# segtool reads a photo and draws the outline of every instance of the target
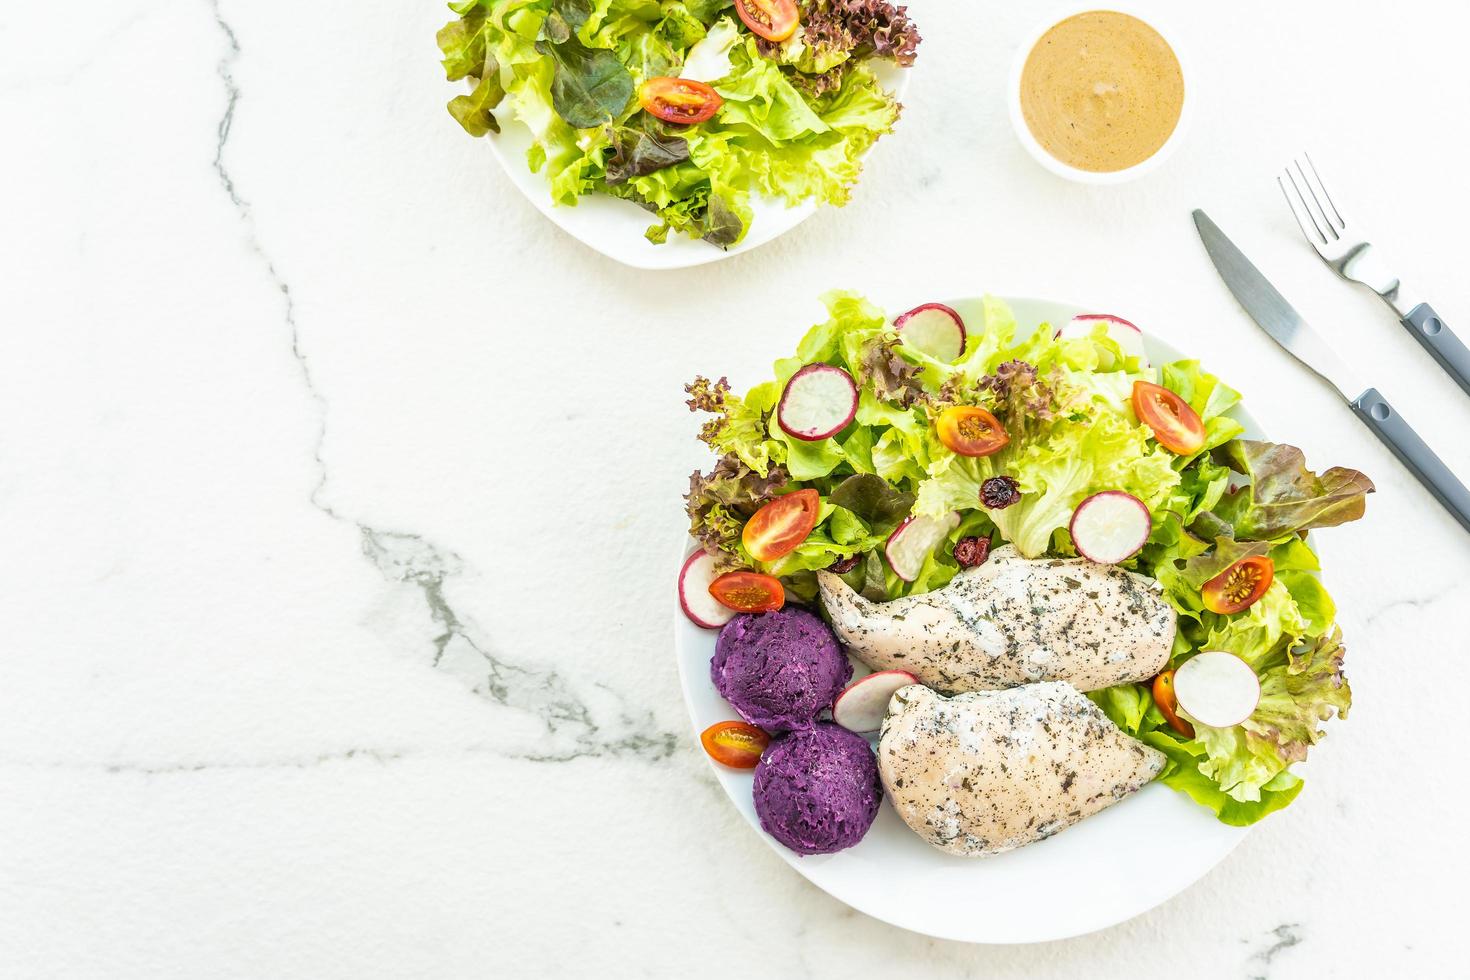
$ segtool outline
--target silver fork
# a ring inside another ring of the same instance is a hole
[[[1404,326],[1466,393],[1470,395],[1470,352],[1448,327],[1431,306],[1406,289],[1397,276],[1391,274],[1371,245],[1355,227],[1351,229],[1327,191],[1310,158],[1304,153],[1301,159],[1294,160],[1276,180],[1304,236],[1327,265],[1342,278],[1369,286],[1393,308]]]

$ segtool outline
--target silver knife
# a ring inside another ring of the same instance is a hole
[[[1203,244],[1225,284],[1254,321],[1290,354],[1339,391],[1355,413],[1465,529],[1470,532],[1470,492],[1375,388],[1361,384],[1355,373],[1312,328],[1202,210],[1195,209],[1192,214]]]

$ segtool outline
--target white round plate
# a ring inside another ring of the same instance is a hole
[[[780,201],[752,195],[753,218],[746,236],[739,244],[727,250],[672,232],[665,243],[657,246],[643,237],[646,229],[657,221],[654,215],[633,203],[601,194],[584,194],[573,207],[553,204],[544,173],[532,173],[527,164],[527,153],[533,142],[531,130],[513,116],[513,96],[508,96],[495,116],[502,122],[502,133],[487,136],[492,152],[512,182],[536,208],[568,234],[595,250],[630,267],[645,269],[672,269],[692,267],[714,262],[754,249],[793,229],[815,213],[817,205],[809,200],[791,208]],[[902,102],[912,69],[904,69],[889,61],[878,59],[871,64],[880,84]],[[879,139],[869,152],[879,149],[895,134],[891,133]],[[861,177],[853,193],[861,193]]]
[[[903,928],[941,938],[980,943],[1029,943],[1072,937],[1108,927],[1154,908],[1198,880],[1237,845],[1248,830],[1221,824],[1211,812],[1166,786],[1155,784],[1047,840],[990,858],[965,858],[944,854],[921,841],[885,801],[868,835],[857,846],[832,855],[798,856],[761,831],[751,795],[752,773],[711,764],[733,804],[757,833],[795,869],[835,898],[868,915]],[[675,598],[675,648],[682,684],[696,734],[715,722],[739,718],[714,689],[708,670],[718,632],[697,627],[680,612]],[[1016,314],[1019,337],[1040,322],[1058,326],[1080,313],[1108,312],[1052,301],[1023,298],[1006,300]],[[1145,347],[1155,365],[1185,356],[1147,333]],[[980,299],[947,300],[969,323],[982,324]],[[1248,436],[1260,438],[1258,427],[1245,412],[1231,413],[1246,426]],[[680,559],[693,549],[687,542]]]

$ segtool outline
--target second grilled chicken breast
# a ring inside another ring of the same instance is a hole
[[[1064,681],[1083,692],[1151,678],[1167,664],[1176,630],[1175,614],[1151,579],[1114,566],[1078,559],[1022,559],[1010,545],[994,551],[985,564],[960,572],[944,589],[883,603],[867,601],[833,573],[818,572],[821,599],[837,634],[850,653],[875,670],[905,669],[931,688],[948,693],[1001,689],[1039,681]]]
[[[1064,683],[1042,683],[1000,691],[974,692],[947,698],[916,684],[898,690],[891,700],[878,745],[879,770],[888,798],[907,825],[934,847],[960,856],[985,856],[1005,852],[1052,835],[1130,795],[1156,777],[1167,763],[1165,755],[1120,731],[1088,698]]]

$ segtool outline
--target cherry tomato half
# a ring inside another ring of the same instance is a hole
[[[1186,401],[1173,391],[1158,385],[1143,381],[1135,381],[1132,390],[1132,406],[1138,419],[1150,427],[1160,445],[1178,455],[1189,455],[1197,451],[1204,445],[1205,433],[1202,420]]]
[[[666,122],[678,124],[693,124],[705,121],[712,117],[723,103],[722,97],[710,86],[694,80],[671,77],[656,77],[645,80],[638,88],[638,98],[641,106],[651,114]]]
[[[800,12],[795,0],[735,0],[736,12],[740,19],[752,32],[769,41],[778,42],[788,39],[795,31],[799,23]]]
[[[723,605],[739,612],[755,613],[779,610],[784,606],[784,589],[779,580],[772,576],[754,572],[740,571],[727,573],[716,578],[709,587],[710,594]]]
[[[1153,699],[1171,728],[1188,738],[1193,738],[1195,734],[1193,727],[1189,722],[1178,715],[1178,705],[1173,683],[1175,671],[1171,669],[1161,672],[1154,680],[1152,686]]]
[[[760,728],[738,721],[725,721],[714,724],[702,732],[700,738],[702,745],[710,757],[723,765],[740,769],[755,768],[771,737]]]
[[[1262,597],[1269,588],[1274,578],[1274,562],[1267,556],[1250,556],[1234,563],[1223,572],[1206,582],[1202,588],[1202,600],[1207,610],[1224,615],[1238,613],[1251,606]]]
[[[938,437],[944,446],[959,455],[970,457],[982,457],[991,455],[1003,449],[1009,442],[1009,435],[997,418],[986,409],[975,406],[953,406],[943,410],[937,422]]]
[[[803,489],[777,498],[765,504],[749,519],[742,531],[742,541],[746,549],[758,562],[770,562],[791,552],[805,540],[817,523],[821,508],[820,495],[816,489]]]

